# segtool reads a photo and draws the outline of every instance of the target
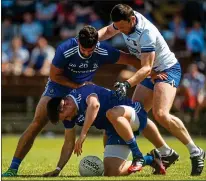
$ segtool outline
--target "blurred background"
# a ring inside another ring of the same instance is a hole
[[[110,12],[114,5],[120,3],[124,3],[130,5],[135,10],[141,13],[157,27],[180,62],[183,72],[182,81],[172,108],[172,113],[180,117],[191,133],[198,136],[206,135],[206,42],[206,2],[202,1],[182,0],[163,0],[165,1],[151,0],[103,1],[77,1],[63,0],[59,1],[39,0],[1,0],[2,14],[2,79],[2,133],[22,133],[32,120],[37,103],[44,90],[48,78],[51,61],[55,53],[55,48],[63,41],[71,37],[75,37],[81,28],[85,25],[89,24],[93,26],[98,30],[110,23]],[[97,84],[113,89],[113,85],[116,80],[124,80],[130,77],[135,72],[135,68],[119,65],[106,65],[99,70],[96,75],[94,81]],[[121,34],[106,42],[122,50],[128,52]],[[63,133],[63,125],[54,126],[48,125],[42,132],[42,134],[52,135],[55,133]],[[159,127],[164,134],[169,134],[163,128]],[[134,89],[130,89],[129,95],[131,98]]]

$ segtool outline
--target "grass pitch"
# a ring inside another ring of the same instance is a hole
[[[189,176],[191,169],[190,163],[189,154],[187,150],[179,141],[174,138],[169,137],[165,139],[168,145],[175,149],[180,155],[180,160],[176,164],[171,166],[167,171],[167,174],[164,176],[156,176],[151,173],[151,168],[147,166],[140,173],[136,173],[129,176],[121,177],[80,177],[78,170],[78,165],[80,161],[84,156],[91,155],[95,155],[102,159],[103,157],[103,152],[102,137],[88,137],[84,145],[83,149],[83,153],[81,157],[76,157],[76,155],[73,155],[68,163],[62,171],[59,177],[53,178],[45,178],[40,176],[46,172],[51,171],[56,168],[64,138],[59,136],[60,137],[50,138],[39,136],[35,142],[31,150],[24,160],[21,165],[18,173],[20,177],[6,178],[1,178],[4,180],[206,180],[206,167],[203,171],[202,175],[197,177],[193,177]],[[9,166],[15,150],[19,137],[10,135],[8,136],[2,136],[2,172],[6,171]],[[153,147],[151,143],[147,140],[141,137],[137,141],[143,153],[145,154],[150,151]],[[195,140],[196,144],[206,150],[206,142],[205,138],[197,138],[193,140]]]

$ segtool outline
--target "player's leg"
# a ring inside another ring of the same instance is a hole
[[[133,101],[137,101],[143,104],[145,110],[148,112],[150,111],[152,107],[153,97],[153,84],[151,83],[150,87],[151,88],[145,87],[149,85],[145,83],[146,84],[145,86],[140,84],[138,85],[137,85],[132,98]],[[154,123],[148,118],[147,127],[143,130],[142,134],[157,148],[159,148],[165,146],[165,151],[168,151],[168,145],[167,145],[162,137],[159,132],[158,129]],[[169,150],[170,152],[170,149]]]
[[[147,125],[142,132],[143,135],[157,148],[160,153],[160,154],[165,156],[164,158],[167,163],[167,167],[166,168],[168,167],[176,161],[179,157],[179,155],[172,149],[167,145],[160,133],[156,125],[148,118],[147,121]],[[142,83],[142,84],[137,85],[133,95],[133,101],[138,101],[143,104],[144,108],[148,113],[151,108],[153,103],[153,92],[154,84],[149,80],[151,79],[145,79]]]
[[[138,127],[137,128],[136,130],[132,130],[132,128],[130,124],[130,122],[132,118],[132,110],[134,109],[128,106],[117,106],[113,108],[108,110],[106,113],[106,115],[108,119],[111,123],[118,134],[126,143],[129,147],[132,153],[133,159],[133,163],[131,169],[132,169],[131,172],[141,171],[144,162],[143,156],[139,149],[134,136],[133,131],[137,131]]]
[[[104,155],[104,176],[125,176],[130,174],[128,171],[129,167],[131,166],[132,162],[127,160],[130,153],[130,150],[127,145],[106,145]],[[155,170],[154,174],[166,174],[165,169],[162,162],[161,161],[161,156],[155,151],[152,152],[152,153],[145,156],[144,157],[145,161],[145,165],[148,165],[154,168]]]
[[[181,120],[175,116],[170,114],[170,110],[172,106],[175,96],[176,92],[176,88],[169,84],[164,82],[159,82],[155,84],[154,88],[153,109],[153,114],[155,118],[158,122],[160,124],[167,129],[170,133],[176,137],[187,147],[189,151],[191,156],[192,166],[192,170],[191,174],[194,175],[200,175],[203,169],[204,165],[205,152],[201,149],[195,145],[188,132]]]
[[[21,163],[21,162],[30,150],[37,135],[48,122],[46,108],[48,102],[51,98],[49,97],[58,97],[67,95],[67,94],[72,90],[67,87],[64,87],[55,83],[48,81],[44,92],[36,108],[35,114],[32,122],[23,134],[19,140],[13,159],[11,164],[7,172],[6,172],[1,176],[16,176],[17,174],[18,169]]]
[[[8,171],[7,172],[2,175],[4,176],[15,176],[21,163],[21,162],[27,154],[31,148],[35,139],[38,134],[47,123],[48,121],[46,114],[46,108],[47,102],[52,98],[45,96],[43,98],[42,96],[36,108],[35,114],[34,118],[32,122],[22,135],[19,140],[14,156],[11,164]]]
[[[104,153],[104,176],[118,176],[129,175],[128,170],[129,166],[131,165],[132,161],[127,161],[127,159],[130,153],[130,150],[127,145],[106,145]]]

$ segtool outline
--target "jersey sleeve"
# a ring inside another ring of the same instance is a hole
[[[58,46],[57,48],[53,59],[52,62],[53,65],[58,68],[63,69],[66,64],[66,61],[64,56],[63,53],[61,46]]]
[[[63,123],[65,129],[70,129],[74,127],[75,125],[75,120],[67,121],[69,120],[64,120]]]
[[[152,32],[148,30],[144,30],[146,31],[142,32],[142,34],[140,38],[139,42],[141,49],[141,53],[146,53],[155,51],[156,39],[156,38],[155,34],[152,34]]]
[[[113,47],[108,44],[104,44],[104,47],[103,48],[99,48],[101,52],[102,49],[106,50],[108,55],[106,56],[105,57],[101,63],[102,64],[115,64],[119,59],[120,55],[120,51],[117,49]]]

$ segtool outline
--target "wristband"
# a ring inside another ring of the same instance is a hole
[[[60,167],[56,167],[56,170],[61,171],[61,168]]]
[[[129,82],[127,81],[123,82],[125,83],[127,89],[131,88],[131,86]]]

